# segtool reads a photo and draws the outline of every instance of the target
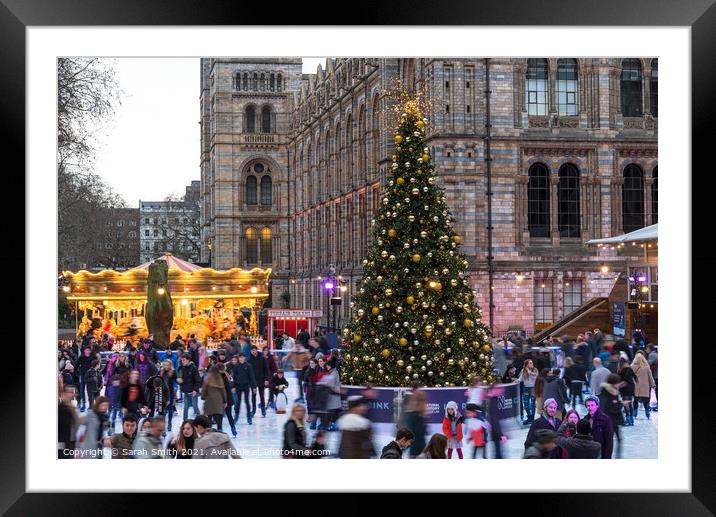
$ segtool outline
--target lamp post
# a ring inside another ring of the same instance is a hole
[[[334,264],[330,264],[328,274],[323,282],[323,287],[329,297],[329,301],[327,309],[327,323],[329,327],[329,331],[335,331],[335,310],[333,311],[334,321],[334,326],[331,330],[331,307],[333,304],[334,292],[336,284],[335,279],[335,268]]]
[[[645,292],[648,292],[648,287],[646,286],[647,278],[645,274],[641,272],[628,276],[630,287],[629,297],[631,301],[637,304],[634,317],[632,335],[635,330],[640,330],[643,334],[642,307]]]

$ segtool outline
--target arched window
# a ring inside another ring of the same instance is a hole
[[[272,263],[272,230],[268,227],[264,227],[261,231],[261,263],[265,265]]]
[[[270,91],[274,91],[275,87],[275,76],[272,72],[272,74],[270,74],[270,88],[269,86]]]
[[[624,181],[622,189],[623,227],[624,234],[644,227],[644,192],[643,171],[638,165],[630,164],[624,168]]]
[[[549,202],[550,196],[550,184],[549,171],[545,165],[539,163],[534,165],[529,169],[528,192],[528,228],[531,237],[550,237],[550,206]]]
[[[639,59],[624,59],[622,63],[621,90],[621,104],[623,117],[642,117],[642,78],[641,65]]]
[[[257,205],[257,178],[253,175],[248,175],[246,182],[246,205]]]
[[[257,231],[252,227],[247,228],[245,233],[246,245],[246,260],[247,264],[254,264],[258,263],[258,246]]]
[[[270,176],[264,175],[261,179],[260,191],[261,197],[261,205],[267,206],[272,204],[272,180]]]
[[[650,92],[650,111],[652,116],[658,117],[658,59],[654,58],[651,62]]]
[[[260,79],[260,90],[263,91],[266,89],[266,82],[265,75],[262,73],[261,72]]]
[[[254,73],[252,79],[252,90],[254,91],[258,91],[258,74],[256,73]]]
[[[246,109],[246,133],[255,133],[255,110],[254,106],[248,106]]]
[[[244,91],[248,91],[249,87],[248,86],[248,75],[249,74],[245,73],[243,75],[243,89]]]
[[[653,179],[651,195],[652,211],[652,224],[656,224],[658,221],[658,167],[655,167],[652,174]]]
[[[380,104],[378,96],[376,95],[373,105],[372,149],[373,147],[371,167],[375,167],[376,171],[378,168],[378,163],[380,159]]]
[[[357,153],[358,175],[361,179],[366,177],[365,154],[366,150],[365,145],[365,106],[363,105],[359,108],[358,127],[358,138]]]
[[[352,115],[348,115],[346,126],[346,145],[345,152],[347,161],[346,164],[346,179],[349,183],[353,181],[353,165],[354,161],[353,144],[353,122]]]
[[[528,65],[526,77],[526,99],[528,115],[547,115],[548,99],[548,68],[546,59],[528,59]]]
[[[268,106],[263,106],[261,114],[261,131],[264,133],[271,133],[271,108]]]
[[[575,166],[571,164],[564,164],[559,171],[558,202],[558,228],[560,233],[560,237],[573,238],[580,237],[580,207],[579,184],[579,172]]]
[[[279,73],[277,76],[277,91],[282,91],[283,87],[283,81],[282,74]]]
[[[577,114],[578,110],[578,99],[577,86],[578,82],[577,61],[574,59],[558,59],[557,64],[558,64],[556,82],[557,106],[558,114],[568,116]]]

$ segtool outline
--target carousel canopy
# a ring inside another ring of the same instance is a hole
[[[602,244],[618,244],[632,242],[654,241],[658,240],[658,224],[654,224],[629,233],[613,237],[600,239],[592,239],[586,243],[595,245]]]
[[[131,270],[144,270],[148,271],[150,265],[154,262],[158,260],[166,261],[169,269],[174,269],[185,272],[190,272],[202,269],[201,267],[187,261],[178,258],[166,252],[165,254],[153,260],[132,268]]]

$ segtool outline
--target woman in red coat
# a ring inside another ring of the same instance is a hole
[[[456,402],[450,401],[446,406],[445,414],[442,425],[443,429],[443,434],[447,437],[448,441],[447,448],[448,446],[448,459],[451,459],[453,449],[457,449],[458,458],[463,459],[462,447],[463,431],[462,429],[463,417],[458,411]]]

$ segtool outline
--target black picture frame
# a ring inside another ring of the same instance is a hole
[[[713,55],[716,48],[716,6],[713,0],[672,1],[668,0],[607,0],[584,2],[569,0],[471,2],[451,0],[437,2],[414,0],[356,7],[348,19],[338,15],[337,4],[301,6],[312,18],[304,20],[313,25],[341,23],[383,25],[433,25],[614,26],[691,26],[692,116],[692,137],[713,135],[716,74]],[[143,25],[201,25],[296,24],[301,17],[292,9],[267,3],[187,0],[124,0],[120,3],[95,0],[0,0],[0,128],[5,157],[17,159],[16,170],[25,170],[25,29],[30,26]],[[691,380],[692,415],[699,417],[692,422],[692,489],[691,493],[561,494],[528,494],[507,500],[501,495],[491,497],[499,508],[521,509],[533,514],[543,511],[552,515],[601,515],[614,513],[648,515],[712,515],[716,513],[715,417],[709,365],[701,363]],[[0,412],[5,422],[2,435],[0,510],[8,515],[123,513],[136,512],[138,500],[118,494],[28,494],[25,489],[25,360],[3,368],[3,389]],[[707,209],[713,195],[709,185],[713,160],[709,145],[697,145],[697,137],[692,142],[692,169],[702,171],[698,189],[692,189],[693,243],[703,243],[711,235],[698,232],[698,222],[712,220],[708,213],[698,218],[698,211]],[[712,272],[716,257],[707,244],[692,246],[692,271]],[[698,289],[692,289],[692,326],[697,329],[696,321],[708,321],[709,303],[705,303]],[[24,176],[10,173],[5,179],[16,198],[24,198]],[[614,474],[628,491],[632,476],[649,476],[648,472],[616,468]],[[343,495],[343,502],[356,510],[373,505],[370,499]],[[21,236],[12,259],[0,259],[5,267],[25,260]],[[167,511],[179,511],[176,504],[154,500]],[[43,345],[35,343],[33,353],[26,342],[27,354],[42,353]],[[682,379],[678,388],[687,395],[690,379]],[[694,348],[694,358],[709,358],[709,353]],[[681,346],[691,346],[691,336],[686,336]],[[687,180],[694,178],[683,171],[675,171]],[[711,346],[706,339],[698,347]],[[481,509],[486,500],[479,496]]]

